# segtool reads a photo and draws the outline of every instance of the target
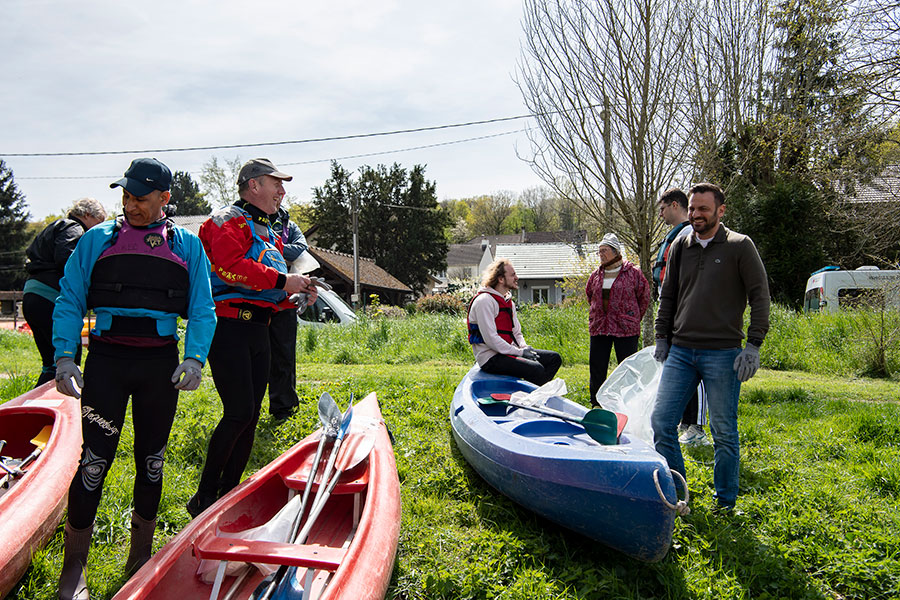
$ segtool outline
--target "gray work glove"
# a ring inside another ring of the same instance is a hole
[[[654,359],[658,362],[663,363],[666,359],[669,353],[670,345],[666,338],[657,338],[654,353]]]
[[[297,305],[301,314],[306,309],[308,302],[308,294],[304,292],[300,292],[290,296],[289,301],[294,304]],[[325,282],[324,278],[318,277],[310,277],[310,284],[323,289],[330,290],[334,288]]]
[[[539,362],[539,355],[532,347],[528,347],[522,351],[522,357],[526,359]]]
[[[759,352],[759,347],[748,342],[742,352],[736,358],[733,366],[734,370],[737,374],[739,381],[745,382],[751,378],[757,371],[760,365]]]
[[[174,387],[179,390],[190,391],[196,390],[199,386],[201,380],[202,370],[202,364],[194,358],[187,358],[176,368],[170,380],[175,384]]]
[[[57,360],[56,365],[56,374],[55,378],[57,390],[61,393],[75,398],[80,400],[81,395],[79,389],[83,389],[84,385],[81,372],[79,368],[71,357],[62,357]]]

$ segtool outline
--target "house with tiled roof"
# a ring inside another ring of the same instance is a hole
[[[519,280],[518,301],[522,303],[560,303],[564,298],[564,292],[558,285],[566,278],[589,272],[598,265],[597,250],[599,244],[571,244],[556,242],[548,243],[497,244],[494,254],[494,258],[507,258],[513,265]]]
[[[523,230],[520,233],[484,236],[477,236],[462,244],[451,244],[449,248],[446,271],[438,275],[439,282],[434,291],[439,292],[446,290],[450,281],[468,281],[480,278],[481,274],[495,258],[495,251],[498,245],[549,243],[568,243],[572,245],[583,244],[587,241],[587,234],[585,230],[574,231],[528,232]]]
[[[850,202],[857,203],[864,203],[873,204],[877,203],[900,202],[900,163],[886,166],[883,171],[868,184],[858,186],[854,193],[848,195],[847,198]]]
[[[375,263],[374,259],[359,257],[359,266],[360,291],[363,304],[368,304],[368,299],[371,294],[378,294],[381,304],[403,305],[414,291]],[[349,302],[353,292],[354,272],[353,255],[310,245],[309,252],[320,264],[321,273],[337,294]],[[311,274],[318,275],[318,270]]]

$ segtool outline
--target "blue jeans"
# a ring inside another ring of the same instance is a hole
[[[707,392],[709,424],[714,438],[714,473],[715,497],[720,505],[734,506],[738,494],[739,482],[739,436],[737,426],[737,414],[740,383],[732,366],[741,349],[697,350],[673,345],[663,366],[657,394],[656,406],[651,418],[656,450],[666,459],[670,468],[686,476],[684,461],[678,439],[677,428],[686,405],[702,379]]]

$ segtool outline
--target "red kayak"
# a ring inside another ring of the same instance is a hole
[[[76,470],[81,451],[80,401],[58,393],[52,381],[19,397],[0,405],[0,440],[7,441],[0,451],[4,464],[24,473],[12,475],[0,467],[0,580],[0,598],[8,594],[28,568],[34,552],[41,548],[55,532],[66,506],[67,491]],[[24,466],[19,462],[30,458]]]
[[[186,600],[211,598],[217,569],[227,567],[217,598],[247,599],[264,588],[262,570],[288,569],[286,584],[272,598],[362,599],[383,599],[391,577],[399,537],[400,515],[399,481],[392,447],[374,392],[353,407],[353,415],[334,469],[348,469],[333,478],[336,483],[329,497],[326,493],[304,543],[262,541],[251,532],[285,522],[281,516],[289,512],[289,501],[299,505],[318,448],[322,429],[303,440],[239,485],[195,519],[156,554],[115,596],[114,600],[139,599]],[[317,493],[321,479],[318,475],[310,489],[310,502]],[[348,463],[343,457],[352,455],[356,447],[357,460]],[[324,464],[329,452],[327,444],[319,465]],[[305,597],[299,587],[307,588]]]

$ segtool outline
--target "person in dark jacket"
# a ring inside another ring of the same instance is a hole
[[[92,227],[106,220],[107,214],[100,202],[92,198],[83,198],[74,202],[66,217],[53,222],[40,232],[26,249],[26,269],[29,274],[24,286],[23,305],[23,314],[31,330],[42,361],[42,370],[35,387],[54,380],[56,372],[52,334],[53,325],[52,316],[55,303],[60,291],[60,280],[63,276],[65,264],[83,233]],[[74,361],[80,364],[81,350],[79,345]]]
[[[297,308],[289,307],[273,313],[269,326],[269,336],[271,357],[268,388],[269,404],[269,412],[278,422],[289,418],[300,404],[296,389],[296,352],[297,330]],[[286,210],[280,207],[277,212],[269,216],[274,234],[282,239],[283,247],[282,254],[290,270],[291,264],[307,251],[308,245],[305,237],[296,223],[290,220],[290,216]]]

